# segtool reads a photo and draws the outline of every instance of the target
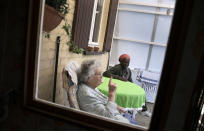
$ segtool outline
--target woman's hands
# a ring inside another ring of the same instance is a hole
[[[114,103],[115,99],[115,95],[117,87],[116,83],[113,83],[112,81],[112,77],[111,75],[109,82],[108,87],[109,85],[109,101],[113,101]],[[125,113],[125,111],[123,107],[117,106],[117,110],[121,113]]]
[[[123,107],[119,106],[117,106],[118,111],[121,113],[125,113],[126,112]]]
[[[109,101],[113,101],[114,103],[115,99],[115,95],[117,87],[115,82],[114,84],[112,81],[112,77],[111,75],[108,86],[109,88]]]

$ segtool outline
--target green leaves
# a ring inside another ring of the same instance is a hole
[[[78,48],[75,44],[74,47],[72,51],[74,52],[72,53],[76,53],[79,54],[83,53],[84,49],[80,48]]]
[[[72,34],[71,29],[72,29],[71,25],[66,22],[68,21],[65,21],[65,25],[63,25],[62,29],[64,29],[64,31],[65,31],[67,35],[70,40],[65,43],[71,48],[69,50],[73,52],[73,53],[82,54],[84,50],[85,49],[79,48],[78,47],[78,46],[74,44],[73,40],[72,39]]]
[[[64,29],[64,30],[69,37],[70,39],[71,37],[71,25],[69,24],[65,21],[65,25],[63,25],[62,29]]]
[[[65,16],[69,11],[69,3],[68,5],[67,0],[46,0],[46,4],[54,8],[59,12]]]
[[[78,48],[78,46],[74,44],[73,40],[72,39],[72,28],[70,24],[68,24],[68,23],[65,18],[65,23],[62,27],[62,28],[66,33],[69,40],[69,41],[66,42],[66,43],[70,48],[70,50],[74,53],[80,54],[83,53],[84,49],[80,48]],[[67,0],[46,0],[46,4],[54,8],[59,12],[65,16],[69,11],[69,3],[68,5]],[[50,34],[48,33],[46,33],[45,35],[46,36],[44,37],[49,39],[50,38]]]
[[[49,39],[50,38],[50,34],[46,32],[44,32],[45,34],[45,38]]]
[[[72,41],[68,41],[66,44],[69,46],[73,45],[73,42]]]

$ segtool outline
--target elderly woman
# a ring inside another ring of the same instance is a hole
[[[108,97],[102,94],[96,87],[101,84],[102,80],[102,76],[101,67],[100,63],[94,60],[87,60],[82,63],[80,71],[78,73],[79,87],[77,93],[78,101],[80,109],[85,111],[99,115],[123,122],[129,123],[129,120],[122,116],[121,113],[125,113],[124,112],[123,108],[118,106],[115,102],[116,84],[112,82],[112,77],[111,77],[108,85],[109,89],[109,93]]]

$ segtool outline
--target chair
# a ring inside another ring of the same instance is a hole
[[[141,87],[145,90],[146,96],[146,101],[152,103],[156,102],[155,101],[156,96],[158,88],[158,86],[160,78],[160,73],[153,72],[144,70],[136,69],[135,69],[137,73],[136,74],[136,80],[141,84],[138,84],[142,86]]]
[[[70,106],[71,107],[77,109],[79,109],[79,107],[76,94],[78,87],[77,74],[76,72],[78,68],[78,64],[75,62],[72,62],[68,63],[65,67],[62,72],[63,88],[65,89],[67,96],[68,102]]]

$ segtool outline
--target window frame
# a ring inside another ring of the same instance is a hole
[[[36,74],[37,68],[36,60],[37,60],[40,32],[40,16],[42,4],[42,0],[37,1],[35,0],[30,0],[29,13],[28,33],[27,38],[26,61],[25,77],[24,92],[24,107],[31,110],[39,112],[46,115],[64,120],[68,122],[74,123],[80,126],[93,128],[96,129],[132,130],[147,130],[142,128],[128,125],[124,124],[121,124],[101,118],[95,116],[90,114],[86,114],[72,109],[66,109],[62,107],[56,107],[49,103],[42,101],[36,100],[34,97],[34,89],[36,82]],[[163,131],[167,122],[168,117],[168,113],[173,100],[173,96],[176,85],[176,81],[175,81],[178,76],[180,61],[182,56],[182,52],[185,44],[185,39],[187,36],[188,30],[188,26],[190,22],[190,17],[192,12],[193,4],[193,0],[187,1],[178,0],[175,8],[175,12],[173,20],[171,29],[170,38],[168,42],[167,50],[162,73],[158,92],[153,114],[151,121],[149,130]],[[189,122],[185,122],[184,129],[189,126]],[[188,112],[194,111],[194,108],[189,107]],[[185,120],[188,120],[193,116],[189,114]],[[200,73],[196,80],[200,80]],[[204,59],[201,64],[203,65]],[[193,88],[196,89],[197,85]],[[201,84],[201,81],[198,83]],[[175,116],[179,114],[175,114]],[[201,69],[203,71],[202,67]]]
[[[92,18],[91,26],[90,31],[89,39],[88,46],[99,46],[100,45],[99,40],[100,36],[101,24],[103,17],[102,18],[103,14],[101,13],[100,23],[99,27],[100,25],[99,30],[98,37],[98,41],[97,42],[93,42],[93,36],[95,25],[96,16],[97,10],[97,5],[99,1],[100,0],[96,0],[93,11]],[[103,12],[104,8],[104,6],[105,0],[103,0],[103,3],[101,12]]]

